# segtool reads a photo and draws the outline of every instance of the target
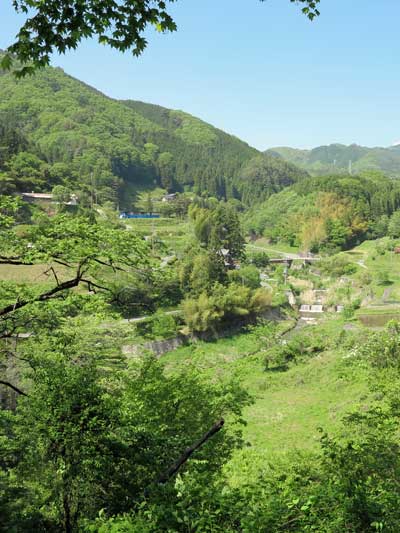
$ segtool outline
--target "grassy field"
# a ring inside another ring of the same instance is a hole
[[[384,315],[392,313],[396,315],[400,318],[400,306],[383,305],[381,306],[362,308],[358,309],[355,313],[355,316],[362,315],[368,315],[375,316]]]
[[[255,403],[245,409],[244,416],[247,423],[243,432],[248,446],[234,457],[231,464],[232,476],[237,479],[275,457],[297,452],[305,452],[318,449],[321,427],[332,434],[340,428],[343,415],[353,409],[357,405],[368,401],[367,377],[362,370],[356,373],[345,371],[343,363],[343,352],[332,348],[316,356],[310,357],[290,366],[286,371],[266,371],[264,361],[266,352],[276,341],[277,328],[283,330],[288,325],[282,322],[278,327],[269,325],[211,342],[201,342],[180,348],[163,356],[162,360],[168,373],[179,367],[192,364],[209,379],[236,377],[253,398]],[[358,265],[358,271],[349,277],[354,280],[355,290],[373,293],[370,303],[372,312],[374,304],[387,300],[400,300],[400,256],[396,256],[391,252],[382,253],[376,242],[368,241],[345,254]],[[129,219],[123,222],[139,235],[153,238],[156,246],[161,241],[166,246],[161,255],[181,254],[192,237],[192,228],[189,222],[175,218],[161,219]],[[33,283],[53,282],[52,278],[45,275],[46,265],[29,266],[0,266],[0,279]],[[297,249],[287,246],[271,245],[262,239],[247,245],[250,251],[264,251],[271,257],[280,253],[297,253]],[[325,332],[327,338],[333,337],[343,330],[344,322],[342,318],[330,316],[324,323],[306,327]],[[360,287],[360,274],[369,273],[372,280],[364,287]],[[381,272],[388,272],[390,284],[380,285],[379,278]],[[335,290],[340,286],[337,280],[329,280]],[[302,290],[309,288],[306,282]]]
[[[400,304],[400,255],[396,254],[392,251],[385,250],[387,239],[380,239],[376,241],[366,241],[359,246],[350,251],[345,254],[350,260],[358,264],[359,277],[364,272],[369,274],[371,278],[371,282],[365,285],[365,292],[371,294],[370,305],[391,304]],[[388,279],[387,283],[383,283],[382,276],[386,274]]]
[[[174,253],[181,254],[192,236],[192,227],[188,221],[175,218],[161,218],[157,219],[127,219],[126,222],[127,226],[141,235],[146,236],[150,239],[153,238],[154,242],[161,241],[167,246],[169,252]]]
[[[334,432],[340,425],[342,416],[366,397],[367,392],[366,377],[362,373],[347,375],[343,368],[343,354],[335,350],[331,350],[292,366],[285,372],[265,372],[264,367],[265,349],[274,343],[272,332],[266,328],[264,332],[260,330],[254,333],[244,333],[213,342],[204,342],[181,348],[164,356],[163,360],[168,371],[172,371],[178,365],[194,365],[212,379],[217,377],[236,376],[254,399],[254,404],[247,408],[244,416],[246,420],[245,437],[249,444],[245,454],[248,458],[248,452],[268,460],[271,456],[280,455],[298,450],[312,450],[317,448],[320,434],[317,428],[321,427],[330,432]],[[327,335],[334,334],[342,330],[343,322],[338,318],[323,325],[313,326],[320,329],[324,328]],[[239,462],[231,471],[240,471],[241,454],[233,460]]]
[[[36,264],[34,265],[0,265],[0,280],[5,281],[10,281],[19,283],[38,284],[54,284],[54,276],[49,270],[51,264]],[[59,280],[62,281],[69,279],[70,275],[67,271],[67,269],[59,265],[54,265]]]
[[[159,219],[127,219],[126,224],[134,231],[143,236],[148,236],[154,239],[155,246],[161,242],[165,244],[166,249],[161,249],[161,255],[174,254],[181,255],[192,236],[192,228],[189,222],[175,218],[161,218]],[[51,265],[39,264],[35,265],[0,265],[0,280],[22,283],[52,283],[54,280],[51,273],[45,274],[49,269]],[[61,280],[67,279],[69,275],[64,268],[57,265],[56,270],[58,275]]]

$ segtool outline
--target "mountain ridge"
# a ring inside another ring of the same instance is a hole
[[[310,149],[299,149],[283,146],[270,148],[263,153],[277,157],[281,157],[287,161],[297,165],[306,170],[312,175],[325,174],[346,173],[350,172],[357,173],[368,171],[379,171],[392,178],[400,178],[400,145],[395,145],[388,147],[367,147],[359,145],[355,143],[348,145],[337,143],[333,143],[328,145],[323,145]]]
[[[263,198],[304,176],[304,171],[290,164],[265,155],[241,140],[183,111],[173,110],[154,104],[132,100],[116,100],[57,68],[47,67],[32,77],[16,80],[12,73],[0,72],[0,192],[8,194],[24,190],[47,191],[60,184],[79,191],[81,199],[91,196],[94,185],[99,202],[110,201],[123,207],[130,207],[137,191],[161,186],[170,191],[192,190],[200,194],[205,193],[222,198],[242,198],[244,189],[255,180]]]

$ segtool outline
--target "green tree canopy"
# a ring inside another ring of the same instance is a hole
[[[66,187],[62,185],[56,185],[52,190],[53,197],[54,201],[61,203],[64,203],[69,202],[71,198],[71,194],[70,190]]]
[[[390,219],[390,221],[388,227],[388,234],[392,237],[397,239],[400,235],[400,211],[395,211]]]

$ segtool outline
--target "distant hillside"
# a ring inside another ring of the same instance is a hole
[[[158,126],[159,130],[151,133],[147,140],[151,139],[162,151],[173,155],[172,166],[175,179],[178,184],[194,186],[200,192],[205,190],[215,196],[235,195],[233,180],[244,163],[260,153],[256,150],[237,138],[222,131],[182,111],[168,109],[157,105],[136,101],[129,100],[122,102],[128,107]]]
[[[305,250],[331,252],[352,247],[366,239],[380,238],[389,234],[398,235],[396,223],[400,206],[400,181],[381,176],[377,180],[375,176],[343,176],[337,174],[317,177],[313,176],[303,179],[279,192],[270,196],[267,200],[247,210],[243,217],[244,227],[250,235],[266,237],[270,242],[282,242]],[[392,225],[390,216],[394,221]]]
[[[244,204],[249,206],[260,203],[266,199],[271,195],[280,191],[300,181],[309,176],[307,172],[303,170],[291,163],[265,154],[259,154],[243,164],[234,182],[237,190]]]
[[[88,193],[95,186],[99,201],[119,197],[129,203],[131,196],[137,188],[151,188],[160,184],[173,191],[188,186],[222,195],[241,167],[243,163],[260,153],[245,143],[186,114],[136,102],[119,102],[107,97],[89,86],[67,75],[60,69],[48,68],[35,76],[18,81],[10,74],[0,75],[0,186],[3,192],[26,189],[31,190],[47,190],[56,184],[64,184]],[[168,121],[160,120],[166,113],[171,117]],[[161,113],[148,113],[152,109],[158,109]]]
[[[97,200],[119,202],[122,207],[131,205],[137,191],[161,186],[171,191],[179,191],[188,188],[199,193],[205,192],[223,198],[250,196],[245,192],[250,183],[257,182],[257,193],[252,199],[260,201],[305,174],[288,163],[264,155],[244,142],[186,113],[136,101],[116,101],[64,73],[61,69],[48,68],[32,76],[18,81],[9,73],[0,72],[0,193],[11,193],[17,191],[49,191],[54,185],[62,184],[77,192],[83,201],[95,191]],[[259,157],[264,163],[255,173],[251,170]]]
[[[278,147],[269,149],[265,153],[272,156],[281,157],[287,161],[297,165],[314,175],[338,173],[348,173],[351,160],[351,169],[354,174],[370,170],[380,171],[390,177],[400,178],[400,146],[385,148],[378,147],[372,148],[365,147],[354,144],[348,146],[340,144],[330,144],[332,145],[318,147],[311,150],[300,150],[287,147]]]

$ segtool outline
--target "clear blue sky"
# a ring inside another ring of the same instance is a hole
[[[178,32],[166,36],[149,32],[149,48],[140,58],[112,51],[92,41],[85,41],[77,51],[53,59],[53,64],[114,98],[136,99],[184,110],[236,135],[259,149],[280,145],[308,147],[335,142],[388,146],[400,140],[400,43],[399,38],[400,0],[321,0],[321,17],[311,24],[289,0],[216,0],[179,0],[170,7],[178,26]],[[1,0],[0,15],[0,48],[5,48],[12,40],[18,27],[18,19],[11,6],[11,0]]]

